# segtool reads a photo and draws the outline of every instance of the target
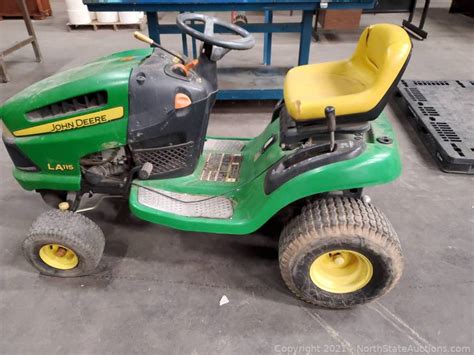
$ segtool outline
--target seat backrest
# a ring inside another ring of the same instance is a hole
[[[321,120],[325,117],[324,111],[327,106],[333,106],[336,110],[338,123],[354,123],[371,121],[378,117],[388,102],[390,95],[395,89],[407,65],[412,47],[411,41],[406,31],[397,25],[389,24],[376,24],[365,29],[361,35],[354,54],[347,60],[303,66],[291,69],[286,76],[284,90],[285,104],[293,120],[309,122]],[[317,86],[321,92],[327,87],[327,94],[317,94],[313,96],[312,86]]]
[[[374,72],[375,81],[372,85],[383,86],[378,88],[386,92],[391,87],[396,84],[403,69],[406,63],[409,58],[412,46],[411,41],[406,31],[399,26],[391,24],[377,24],[368,27],[364,30],[360,38],[356,49],[351,59],[354,64],[364,67]]]

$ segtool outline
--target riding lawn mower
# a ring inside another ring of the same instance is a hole
[[[209,118],[218,91],[217,62],[231,50],[247,50],[254,46],[254,38],[241,27],[202,14],[184,13],[177,16],[177,25],[185,33],[202,42],[198,58],[193,60],[165,48],[138,32],[136,38],[152,45],[148,48],[123,51],[97,60],[89,64],[54,75],[31,86],[10,99],[0,108],[3,130],[3,141],[14,165],[13,176],[24,189],[37,191],[52,208],[38,217],[23,244],[25,257],[42,274],[63,277],[85,276],[94,272],[104,251],[105,237],[97,224],[83,214],[83,197],[95,195],[128,198],[131,213],[140,219],[185,231],[244,235],[255,232],[272,218],[280,219],[283,225],[279,241],[279,261],[282,278],[290,290],[304,301],[329,308],[345,308],[371,301],[389,291],[399,281],[403,266],[400,242],[391,224],[363,192],[364,188],[393,181],[402,173],[398,145],[390,123],[382,111],[407,66],[412,46],[407,33],[400,27],[388,24],[372,25],[364,30],[353,55],[345,60],[299,66],[288,71],[284,82],[283,99],[277,103],[265,129],[253,139],[206,136]],[[239,39],[226,39],[215,34],[214,26],[220,26],[237,35]]]

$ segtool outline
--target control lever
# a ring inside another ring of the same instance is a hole
[[[332,106],[327,106],[325,109],[325,115],[327,122],[328,131],[330,136],[330,152],[333,152],[335,148],[335,137],[336,123],[336,119],[335,108]]]
[[[138,40],[151,45],[160,49],[177,58],[184,64],[186,64],[186,60],[179,54],[171,50],[169,50],[157,43],[151,38],[137,31],[134,32],[134,37]]]
[[[147,36],[137,31],[135,31],[134,34],[134,36],[136,39],[148,44],[153,45],[155,44],[154,40]]]

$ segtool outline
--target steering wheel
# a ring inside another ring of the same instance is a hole
[[[236,25],[222,21],[215,17],[194,13],[182,13],[177,16],[176,22],[178,27],[185,33],[193,37],[211,45],[227,49],[240,50],[244,50],[252,48],[255,43],[253,36],[246,30]],[[223,27],[240,36],[240,39],[232,40],[227,40],[221,39],[215,36],[214,29],[215,24],[216,25]],[[196,21],[204,23],[204,33],[195,29],[187,23],[191,21]]]

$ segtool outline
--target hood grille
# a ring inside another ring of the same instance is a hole
[[[103,106],[107,104],[107,91],[99,91],[96,92],[78,96],[57,102],[37,109],[29,112],[26,115],[29,120],[35,122],[66,115],[76,112],[78,112],[92,108],[95,108]]]

